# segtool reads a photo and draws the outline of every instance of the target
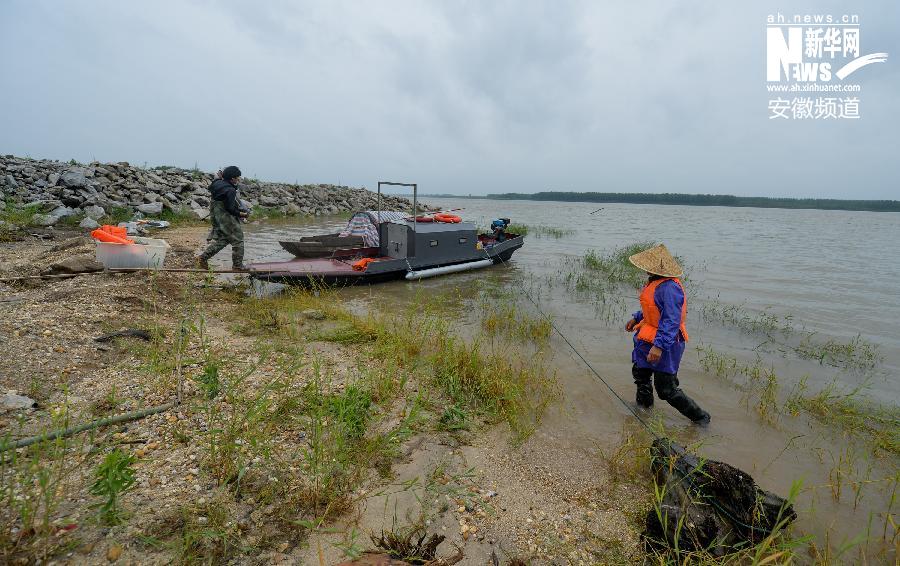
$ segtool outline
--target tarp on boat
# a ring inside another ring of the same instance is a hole
[[[410,216],[408,212],[394,211],[374,211],[370,210],[355,213],[351,218],[344,230],[340,232],[339,237],[355,236],[359,236],[363,238],[366,247],[378,247],[380,242],[378,232],[379,216],[381,222],[391,222],[402,221]]]

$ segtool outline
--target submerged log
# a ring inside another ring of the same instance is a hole
[[[648,512],[643,540],[648,551],[672,548],[688,552],[704,550],[719,556],[761,541],[778,529],[782,529],[796,518],[793,508],[785,499],[759,488],[750,475],[726,463],[710,460],[703,460],[689,453],[681,446],[667,439],[656,439],[651,448],[651,469],[660,494],[655,507]]]

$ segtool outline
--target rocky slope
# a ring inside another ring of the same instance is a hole
[[[171,167],[157,167],[150,169],[133,166],[126,162],[81,164],[51,160],[37,160],[6,155],[0,157],[0,199],[22,206],[40,204],[48,214],[36,214],[33,219],[35,224],[52,225],[63,217],[75,215],[98,219],[115,210],[129,209],[147,216],[159,215],[165,209],[180,213],[191,212],[199,218],[208,216],[209,196],[208,187],[214,177],[212,173]],[[240,187],[240,196],[258,207],[276,210],[283,214],[323,215],[376,208],[376,194],[363,188],[318,184],[301,185],[264,182],[244,179]],[[411,206],[408,200],[396,197],[384,197],[383,208],[404,210]]]

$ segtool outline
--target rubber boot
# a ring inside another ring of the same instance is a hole
[[[680,389],[677,375],[661,372],[655,372],[654,377],[657,395],[662,399],[666,401],[683,415],[698,424],[704,424],[708,423],[711,416],[698,405]]]
[[[636,402],[638,406],[645,408],[649,408],[653,406],[654,401],[654,397],[652,379],[652,370],[645,368],[639,368],[634,364],[632,368],[632,373],[636,387]]]
[[[694,401],[684,393],[681,389],[677,389],[676,392],[666,401],[682,414],[694,422],[700,424],[708,424],[711,418],[709,414],[705,411]]]
[[[242,271],[247,271],[247,267],[243,264],[244,250],[244,245],[242,241],[241,242],[232,244],[232,265],[233,270]]]

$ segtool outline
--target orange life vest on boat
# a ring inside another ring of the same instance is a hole
[[[660,317],[661,314],[655,303],[654,296],[657,287],[665,281],[671,280],[678,284],[684,295],[684,300],[681,311],[680,331],[685,342],[689,339],[685,324],[687,309],[687,303],[686,294],[680,280],[676,278],[661,278],[653,281],[647,284],[643,289],[639,297],[643,318],[635,327],[638,332],[637,337],[638,339],[652,344],[657,334]]]

